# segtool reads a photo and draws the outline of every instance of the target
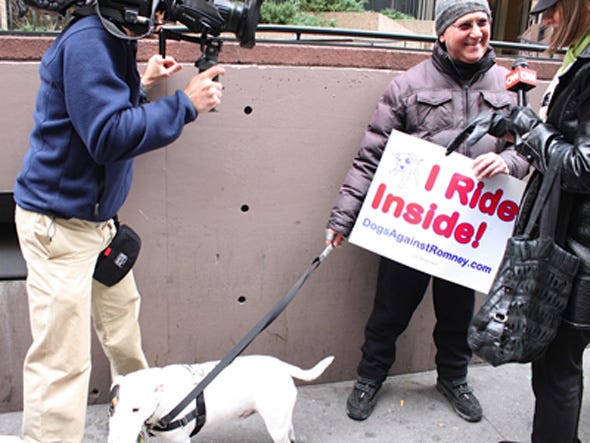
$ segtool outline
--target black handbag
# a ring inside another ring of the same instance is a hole
[[[487,299],[472,320],[468,332],[468,343],[474,353],[495,366],[511,362],[527,363],[539,358],[555,336],[562,319],[563,312],[567,305],[572,286],[580,261],[578,257],[557,245],[554,238],[558,213],[560,190],[559,156],[554,155],[542,180],[523,233],[509,238],[498,272],[493,282]],[[539,232],[535,237],[532,233],[535,229]]]
[[[116,234],[108,246],[99,254],[93,275],[94,279],[107,286],[112,286],[119,282],[132,268],[138,257],[141,245],[141,240],[138,234],[132,228],[125,224],[121,224],[115,219],[117,230]]]

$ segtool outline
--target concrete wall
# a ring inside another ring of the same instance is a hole
[[[135,270],[143,300],[141,318],[145,350],[151,365],[221,359],[272,306],[287,292],[323,247],[324,227],[332,201],[356,151],[363,132],[377,100],[391,78],[425,56],[384,50],[333,49],[279,45],[258,45],[250,51],[227,44],[220,59],[226,66],[224,99],[217,112],[201,116],[185,130],[181,138],[167,148],[137,158],[135,183],[120,216],[141,234],[144,246]],[[337,357],[321,381],[354,379],[364,327],[372,302],[378,257],[351,244],[333,253],[310,279],[285,311],[245,352],[270,354],[307,367],[329,353]],[[20,39],[0,37],[0,128],[1,138],[0,192],[10,192],[26,149],[37,84],[38,58],[51,39]],[[22,406],[21,365],[30,339],[24,282],[0,282],[0,411],[17,409]],[[399,343],[398,359],[392,374],[433,368],[434,351],[431,336],[433,321],[431,299],[427,295]],[[171,45],[169,53],[186,63],[183,70],[167,83],[164,93],[183,87],[195,70],[192,63],[199,54],[197,45],[180,43]],[[105,402],[109,383],[108,366],[100,348],[94,344],[90,402]],[[139,47],[141,60],[157,51],[155,41],[145,41]],[[556,65],[539,66],[540,72],[554,72]]]

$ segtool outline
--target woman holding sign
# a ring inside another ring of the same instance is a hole
[[[357,155],[340,190],[327,225],[326,242],[339,246],[350,233],[358,215],[391,132],[397,130],[446,147],[470,118],[484,111],[508,112],[516,103],[516,95],[505,89],[506,69],[496,65],[495,53],[490,45],[491,12],[487,0],[438,0],[436,7],[435,28],[438,38],[430,58],[393,79],[378,103]],[[434,339],[436,346],[437,388],[450,402],[455,411],[464,419],[475,423],[482,418],[482,409],[467,381],[467,368],[472,355],[467,343],[467,329],[473,314],[475,294],[472,290],[383,258],[380,265],[374,306],[365,329],[365,341],[362,347],[362,358],[358,366],[358,378],[347,401],[347,414],[353,419],[364,420],[371,414],[380,388],[395,360],[397,338],[406,328],[432,277],[434,304],[437,321],[434,330]],[[523,177],[528,169],[527,163],[505,142],[486,134],[475,146],[458,151],[473,159],[474,174],[479,180],[501,174]]]

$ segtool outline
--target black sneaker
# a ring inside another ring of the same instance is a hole
[[[348,397],[346,407],[347,415],[354,420],[364,420],[370,416],[376,404],[376,396],[383,383],[361,377],[359,377],[356,382],[351,393]]]
[[[449,401],[458,415],[469,422],[477,422],[481,420],[482,416],[482,409],[479,402],[473,393],[473,391],[465,379],[447,380],[438,378],[436,386],[438,391],[442,393]]]

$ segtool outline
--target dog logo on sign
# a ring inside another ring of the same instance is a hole
[[[397,180],[397,187],[404,188],[410,183],[416,186],[419,185],[418,181],[419,173],[418,175],[420,164],[422,163],[423,159],[413,154],[406,152],[397,152],[392,155],[393,163],[393,167],[387,172]]]

